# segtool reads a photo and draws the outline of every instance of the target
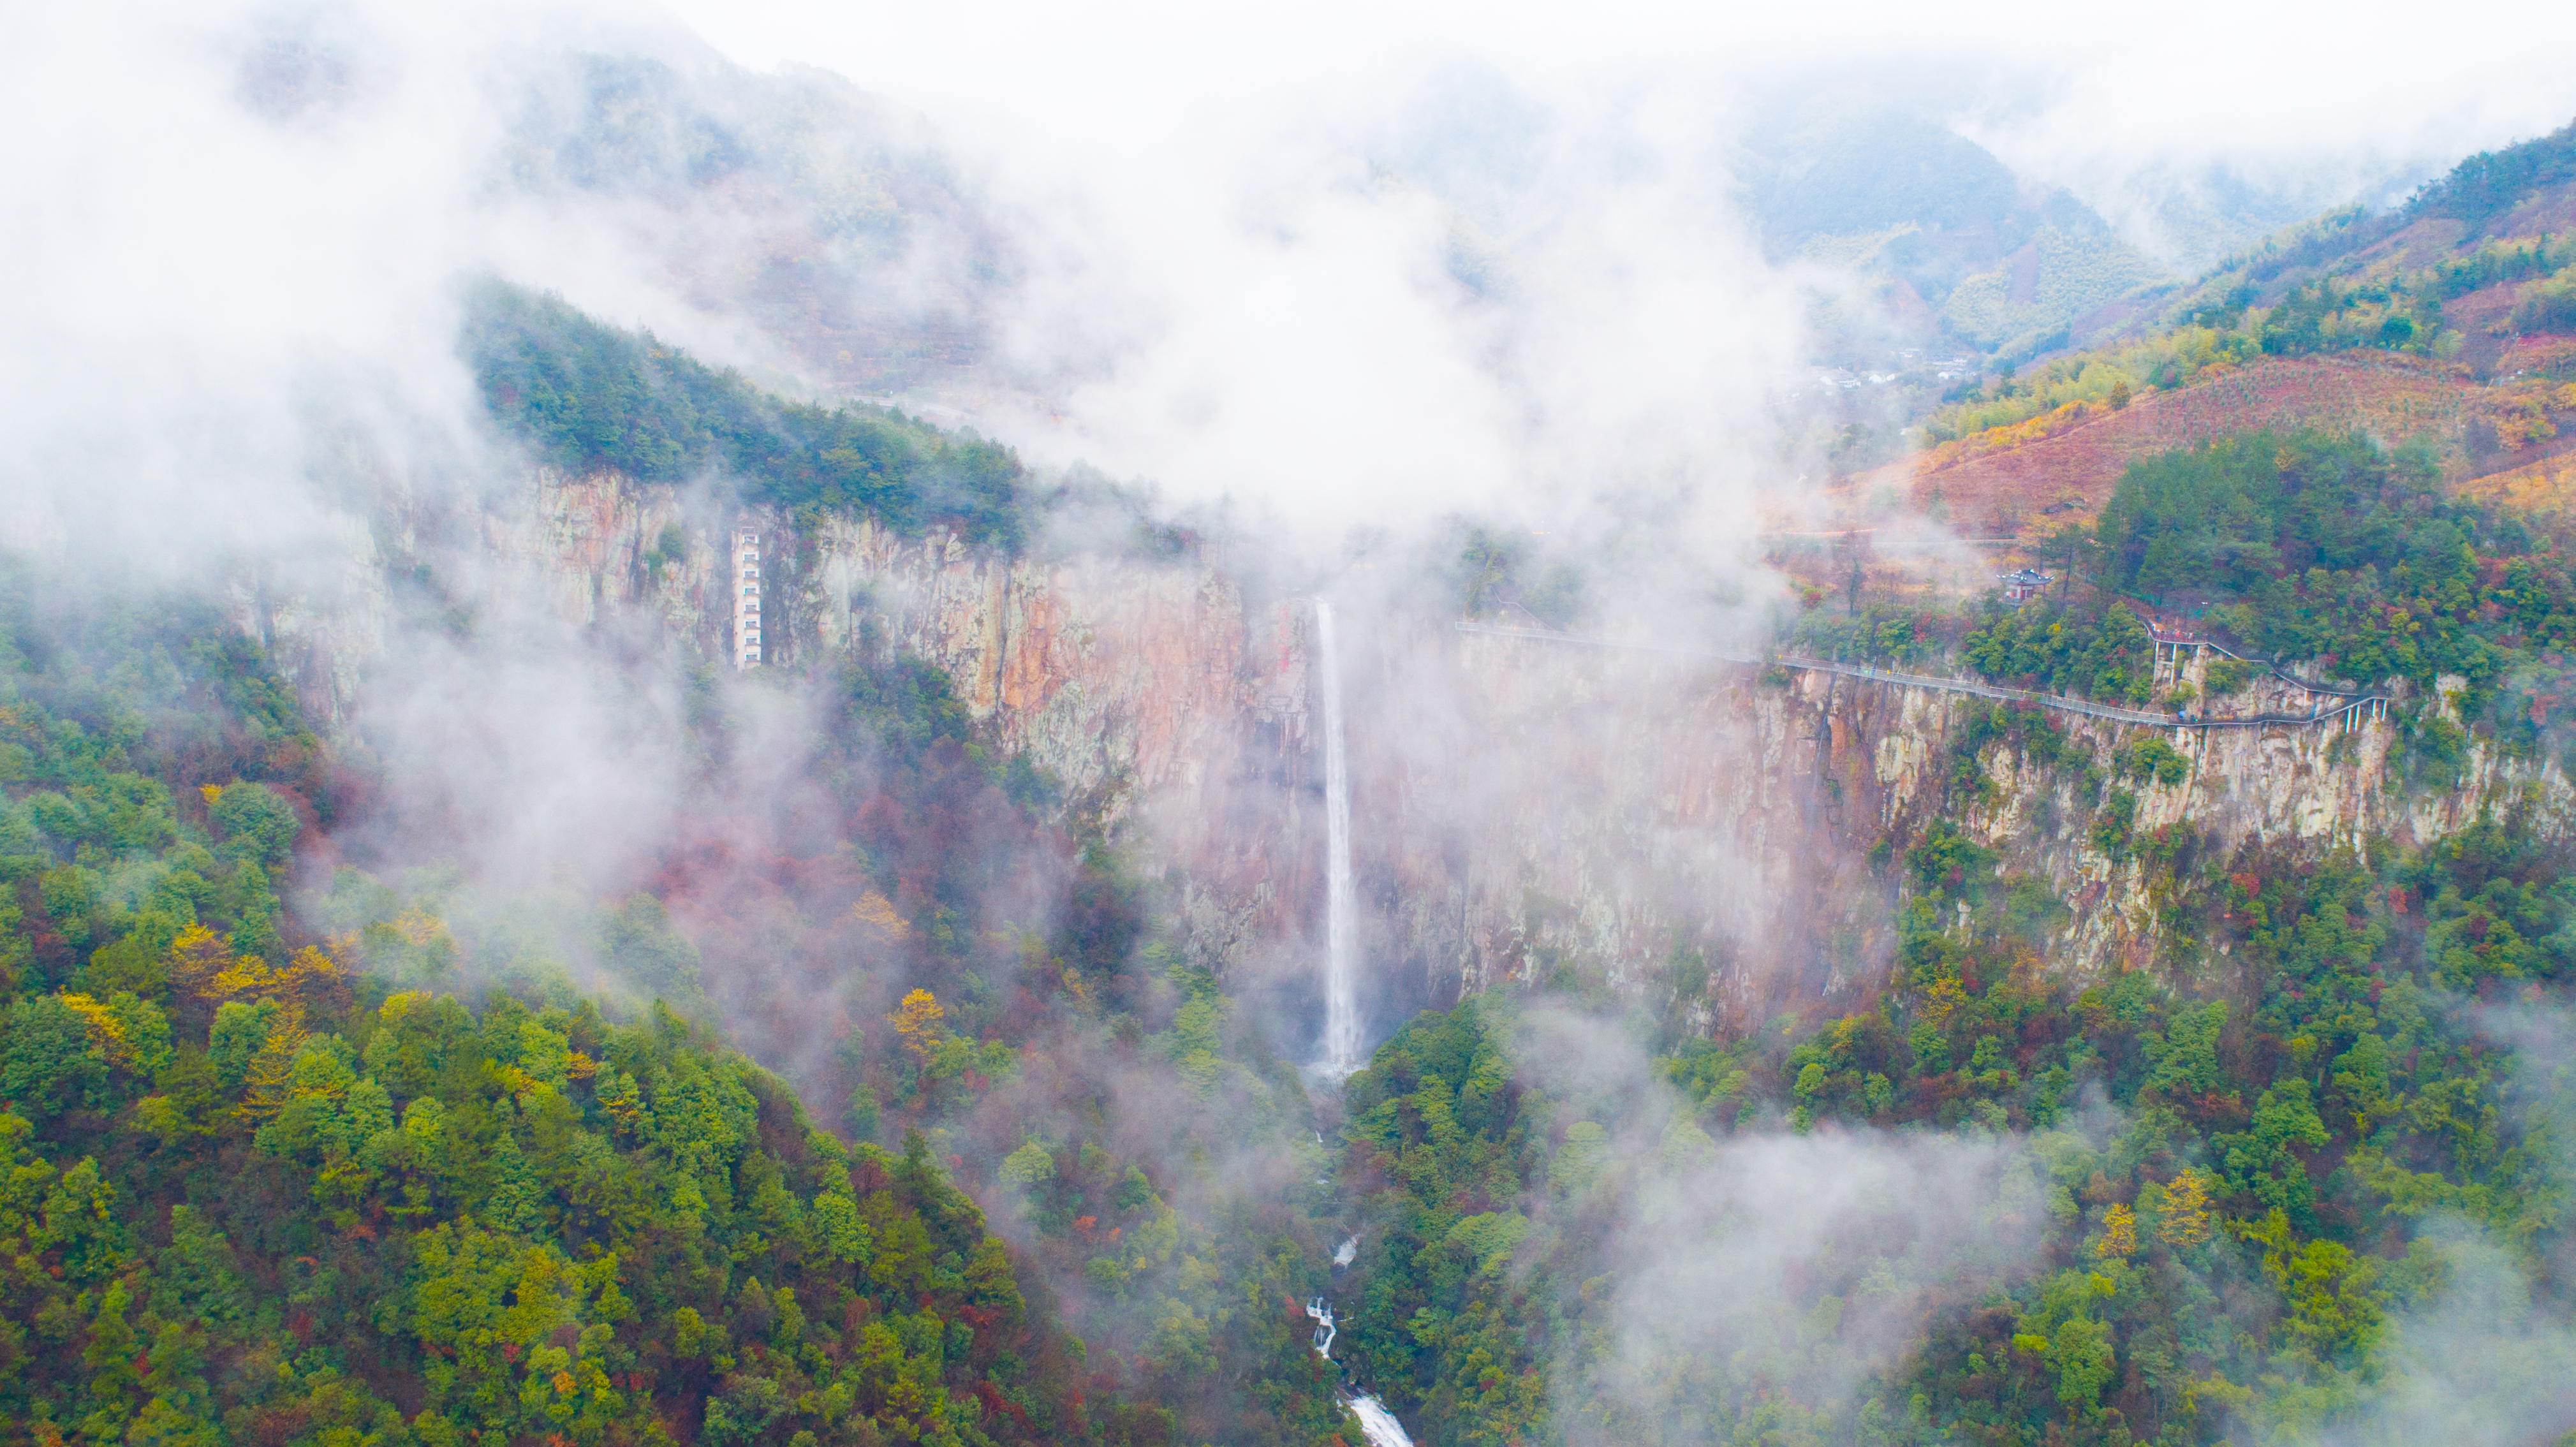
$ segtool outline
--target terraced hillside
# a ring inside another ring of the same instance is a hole
[[[2548,522],[2576,521],[2576,449],[2562,450],[2517,467],[2470,480],[2459,487],[2459,494],[2473,501],[2520,510]]]
[[[2576,447],[2576,213],[2576,125],[2538,140],[2470,158],[2401,207],[2375,215],[2357,207],[2294,228],[2223,265],[2147,314],[2094,333],[2088,350],[2063,352],[1961,389],[1919,423],[1923,451],[1851,478],[1827,501],[1834,527],[1867,526],[1909,502],[1968,538],[2026,541],[2096,516],[2126,467],[2137,458],[2264,428],[2364,433],[2384,446],[2428,448],[2447,484],[2555,513],[2561,454]]]
[[[2032,535],[2063,523],[2092,520],[2133,458],[2268,426],[2301,426],[2362,431],[2393,440],[2423,435],[2450,440],[2494,405],[2493,393],[2446,368],[2397,357],[2265,358],[2246,367],[2223,369],[2179,390],[2143,393],[2124,406],[2077,401],[2023,423],[1995,428],[1934,448],[1857,480],[1863,498],[1890,488],[1923,508],[1940,502],[1963,533],[1989,537]]]

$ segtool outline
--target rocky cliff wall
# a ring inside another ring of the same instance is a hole
[[[864,521],[715,508],[681,490],[640,486],[615,472],[576,476],[539,468],[512,485],[464,506],[380,497],[366,523],[351,523],[341,560],[290,583],[247,581],[233,591],[237,622],[264,641],[318,714],[346,732],[362,717],[372,675],[401,649],[404,629],[639,660],[662,651],[693,667],[730,668],[728,624],[736,594],[723,536],[736,525],[761,531],[766,649],[772,672],[824,667],[855,649],[908,650],[942,667],[994,748],[1025,753],[1064,784],[1069,807],[1092,812],[1132,846],[1190,924],[1189,941],[1209,965],[1246,970],[1304,934],[1322,876],[1305,655],[1309,608],[1298,598],[1249,605],[1235,579],[1199,563],[1002,557],[945,533],[905,537]]]
[[[342,519],[335,547],[314,549],[292,569],[273,563],[241,576],[230,589],[235,623],[262,642],[311,707],[335,732],[347,729],[370,677],[394,649],[404,628],[427,628],[461,636],[497,629],[567,647],[601,632],[627,632],[710,662],[725,657],[729,597],[722,585],[721,520],[675,489],[641,487],[616,472],[575,475],[541,467],[489,496],[459,502],[383,490]]]
[[[1237,581],[1204,564],[1103,558],[1009,559],[971,549],[952,535],[904,538],[870,523],[834,521],[797,540],[788,636],[811,657],[867,646],[902,647],[943,667],[996,747],[1025,753],[1064,785],[1070,807],[1093,812],[1166,889],[1165,903],[1185,921],[1184,942],[1198,961],[1220,970],[1280,978],[1291,996],[1307,984],[1297,963],[1306,937],[1320,938],[1321,818],[1308,660],[1311,607],[1300,597],[1249,606]]]
[[[1765,1009],[1874,981],[1889,956],[1904,853],[1940,818],[1996,852],[1998,873],[2032,876],[2066,906],[2043,951],[2056,968],[2080,977],[2159,962],[2170,931],[2159,913],[2150,842],[2166,826],[2187,825],[2193,848],[2225,860],[2247,845],[2287,847],[2308,855],[2416,844],[2465,827],[2483,810],[2527,805],[2535,828],[2562,837],[2576,818],[2576,791],[2555,761],[2510,757],[2474,740],[2453,784],[2405,787],[2397,775],[2398,719],[2208,730],[2142,728],[2050,711],[2066,742],[2062,758],[2045,763],[2007,744],[1987,744],[1976,761],[1987,787],[1959,780],[1963,732],[1996,705],[1970,695],[1799,671],[1764,676],[1748,667],[1489,636],[1454,636],[1425,651],[1445,657],[1452,739],[1403,758],[1397,804],[1380,822],[1395,848],[1380,872],[1390,937],[1427,971],[1469,988],[1568,968],[1709,1013]],[[2186,766],[2178,781],[2118,777],[2120,750],[2141,736],[2162,739]],[[2232,703],[2236,712],[2310,711],[2305,692],[2272,682]],[[2135,819],[2125,834],[2097,842],[2091,826],[2107,790],[2135,796]]]
[[[677,489],[642,486],[613,471],[579,476],[538,468],[519,486],[455,511],[394,504],[347,530],[344,569],[291,587],[246,580],[233,591],[238,622],[278,651],[281,664],[328,718],[341,719],[402,620],[461,629],[551,625],[565,638],[628,631],[650,636],[698,663],[731,666],[728,624],[736,597],[724,534],[745,525],[763,534],[763,606],[770,659],[790,669],[824,662],[862,644],[916,652],[946,670],[973,716],[1002,748],[1024,752],[1119,817],[1166,789],[1204,784],[1208,759],[1229,751],[1244,726],[1271,731],[1284,749],[1306,750],[1302,638],[1287,604],[1251,619],[1234,581],[1204,566],[1004,558],[943,532],[907,538],[865,521],[826,517],[807,526],[771,509],[715,509]]]
[[[1990,702],[1942,691],[1609,650],[1480,635],[1345,607],[1345,677],[1366,949],[1384,1017],[1503,982],[1573,977],[1701,1016],[1758,1011],[1869,985],[1888,961],[1904,851],[1943,817],[2066,903],[2048,957],[2083,976],[2154,961],[2166,937],[2140,850],[2090,838],[2097,790],[2083,779],[2144,731],[2164,737],[2188,765],[2180,782],[2133,781],[2136,840],[2179,822],[2224,856],[2249,842],[2315,850],[2431,839],[2517,797],[2537,800],[2542,828],[2565,830],[2576,796],[2555,764],[2506,758],[2476,743],[2456,786],[2412,793],[2392,786],[2393,721],[2215,731],[2149,730],[2057,714],[2071,757],[2049,766],[1997,746],[1979,761],[1988,788],[1956,784],[1956,741]],[[334,591],[246,590],[239,606],[333,718],[345,709],[405,605],[451,606],[487,620],[531,611],[578,633],[652,635],[704,662],[722,663],[730,592],[715,544],[721,528],[746,520],[765,532],[770,655],[784,669],[822,664],[855,648],[908,649],[943,667],[995,747],[1025,752],[1133,846],[1202,961],[1296,998],[1320,946],[1321,825],[1304,599],[1248,600],[1237,580],[1198,562],[997,557],[947,535],[904,538],[865,522],[722,515],[618,477],[538,473],[523,490],[464,517],[397,516],[377,523]],[[2306,699],[2276,682],[2241,708],[2306,708]]]

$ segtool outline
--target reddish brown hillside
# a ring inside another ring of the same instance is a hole
[[[2481,502],[2514,508],[2553,522],[2576,521],[2576,453],[2563,452],[2464,483],[2458,488],[2461,494]]]
[[[2391,441],[2429,431],[2448,440],[2490,405],[2490,392],[2446,368],[2375,355],[2366,358],[2267,359],[2175,391],[2143,394],[2125,408],[2070,408],[2035,421],[1966,438],[1855,480],[1860,498],[1892,489],[1924,508],[1939,502],[1960,532],[1980,536],[2030,533],[2062,522],[2091,520],[2132,458],[2270,425],[2361,429]]]

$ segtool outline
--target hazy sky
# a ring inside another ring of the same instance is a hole
[[[1345,111],[1422,65],[1474,56],[1543,91],[1585,83],[1684,84],[1716,91],[1811,70],[1820,84],[1857,76],[1984,114],[2018,159],[2068,178],[2164,160],[2229,160],[2251,169],[2346,162],[2357,156],[2439,157],[2553,129],[2576,114],[2567,63],[2576,56],[2576,7],[2542,4],[2475,5],[2433,15],[2417,5],[2180,3],[2110,9],[2059,4],[1735,4],[1323,3],[1249,8],[1143,3],[819,4],[804,0],[677,0],[672,13],[737,60],[758,67],[791,60],[826,66],[921,109],[961,136],[1020,154],[1075,155],[1116,141],[1174,154],[1276,126],[1285,114]]]
[[[2345,5],[2322,27],[2302,7],[2158,6],[2076,26],[2067,7],[1710,7],[1306,4],[1263,11],[1166,5],[611,4],[137,4],[34,15],[0,54],[0,185],[17,203],[0,262],[31,282],[0,297],[0,322],[20,343],[0,359],[0,415],[21,445],[0,471],[29,477],[0,508],[45,489],[167,523],[174,552],[277,533],[267,499],[302,473],[318,394],[346,420],[428,434],[472,404],[451,350],[453,277],[487,268],[740,361],[759,358],[666,293],[612,211],[521,199],[491,186],[505,57],[637,44],[684,55],[689,30],[755,70],[791,61],[830,68],[921,113],[1014,230],[1027,271],[999,340],[1025,374],[1063,378],[1044,416],[990,419],[1041,462],[1082,458],[1198,498],[1231,493],[1287,509],[1318,533],[1641,481],[1712,489],[1713,511],[1741,523],[1763,389],[1804,363],[1802,284],[1761,266],[1725,191],[1730,139],[1750,108],[1787,94],[1910,102],[1955,119],[2015,163],[2105,205],[2133,178],[2226,162],[2259,180],[2334,191],[2430,169],[2469,149],[2551,129],[2575,111],[2576,9],[2506,8],[2429,23],[2420,11]],[[1444,199],[1370,173],[1367,161],[1432,131],[1509,193],[1474,219],[1510,233],[1510,304],[1462,296],[1448,278],[1459,238]],[[346,104],[286,118],[255,115],[240,102],[240,56],[260,35],[305,35],[351,57]]]
[[[2408,184],[2466,151],[2553,129],[2576,113],[2564,61],[2576,53],[2576,8],[2506,7],[2433,25],[2419,9],[2351,4],[2320,25],[2314,6],[2163,5],[2106,12],[2059,5],[1310,4],[1230,8],[1158,3],[894,5],[678,0],[673,15],[743,65],[818,64],[922,112],[979,178],[1044,236],[1009,337],[1022,361],[1088,368],[1051,416],[1004,427],[1032,455],[1156,477],[1186,496],[1224,490],[1299,502],[1310,517],[1431,512],[1596,485],[1609,476],[1743,480],[1758,423],[1744,403],[1805,360],[1794,282],[1758,265],[1724,189],[1731,143],[1750,113],[1802,96],[1918,106],[1955,121],[2026,174],[2068,185],[2120,223],[2140,214],[2140,194],[2192,183],[2213,165],[2314,208]],[[1506,230],[1523,288],[1504,317],[1455,306],[1436,285],[1449,214],[1368,189],[1362,162],[1445,125],[1443,142],[1515,192],[1477,223]],[[1740,489],[1721,485],[1710,507],[1740,518]],[[1460,96],[1508,99],[1499,115],[1462,106]]]

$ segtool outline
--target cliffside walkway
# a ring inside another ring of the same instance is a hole
[[[1759,667],[1780,666],[1890,684],[1960,693],[2006,701],[2025,702],[2052,709],[2131,725],[2198,730],[2276,726],[2312,726],[2334,722],[2350,728],[2363,717],[2384,717],[2387,696],[2316,690],[2344,700],[2335,707],[2304,714],[2270,713],[2224,718],[2186,718],[2171,714],[2113,707],[2067,696],[1999,686],[1968,679],[1905,673],[1786,654],[1770,655],[1591,637],[1554,631],[1460,621],[1455,626],[1464,633],[1628,651],[1652,652]]]
[[[2162,661],[2169,656],[2178,668],[2183,650],[2206,650],[2234,660],[2261,667],[2271,676],[2315,696],[2356,699],[2373,697],[2367,691],[2306,679],[2283,667],[2280,660],[2236,652],[2213,640],[2194,633],[2169,631],[2165,626],[2157,625],[2151,630]]]

